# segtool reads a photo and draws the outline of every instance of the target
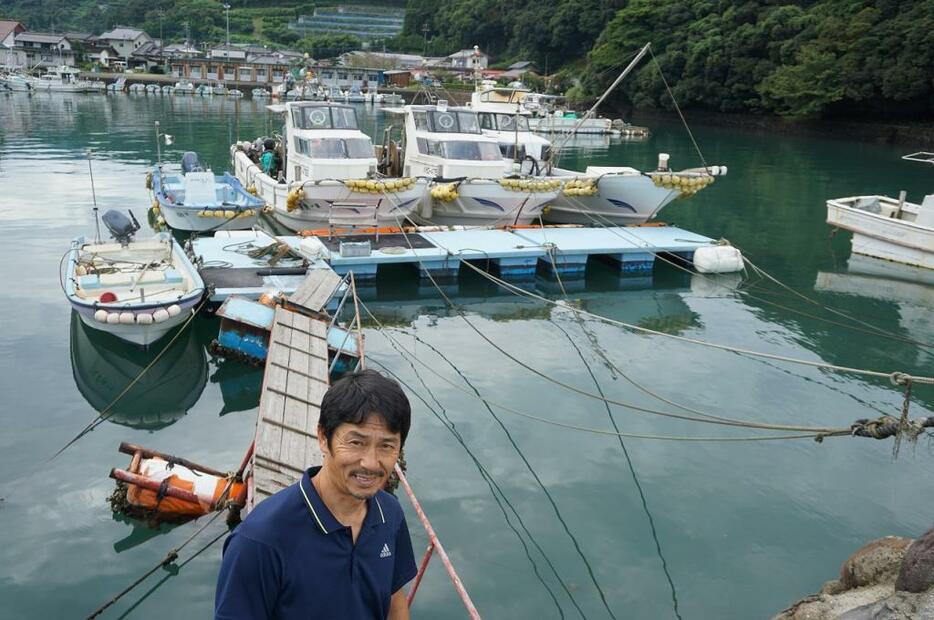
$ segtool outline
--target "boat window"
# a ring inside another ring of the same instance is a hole
[[[502,159],[502,155],[497,145],[492,143],[469,141],[446,141],[439,144],[443,146],[444,158],[450,159],[484,161],[494,161]]]
[[[356,129],[357,127],[355,112],[352,108],[342,108],[336,107],[331,109],[333,120],[333,124],[334,128],[343,128]]]
[[[480,134],[480,129],[476,113],[470,112],[459,112],[458,115],[460,130],[461,133],[471,133]]]
[[[493,115],[488,113],[479,113],[480,125],[482,129],[491,130],[495,130]]]
[[[518,147],[514,144],[505,143],[501,143],[499,147],[503,158],[519,161],[524,159],[526,155],[525,146],[520,144]]]
[[[453,133],[458,133],[457,122],[457,115],[453,112],[431,112],[432,126],[432,130],[436,132]]]
[[[417,130],[429,130],[428,119],[427,113],[423,111],[414,111],[414,117],[415,125]]]
[[[374,157],[374,150],[371,140],[367,138],[357,138],[353,139],[345,139],[344,141],[348,158],[353,159],[364,159]]]
[[[518,127],[519,131],[529,131],[528,119],[525,116],[505,114],[497,114],[497,122],[500,129],[506,131],[514,131]]]
[[[418,151],[423,154],[428,154],[428,143],[426,139],[422,138],[417,138]]]

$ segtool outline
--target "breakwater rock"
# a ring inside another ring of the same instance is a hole
[[[872,541],[858,550],[843,563],[839,578],[826,582],[818,593],[807,596],[775,616],[773,620],[896,620],[915,619],[934,620],[934,527],[918,539],[887,537]]]

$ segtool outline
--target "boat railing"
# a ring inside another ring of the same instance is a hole
[[[345,347],[352,334],[356,339],[356,351],[360,358],[360,367],[363,367],[364,357],[362,342],[362,327],[357,294],[353,272],[351,271],[344,277],[343,282],[345,289],[340,302],[332,316],[328,326],[328,333],[336,323],[345,304],[350,297],[354,301],[354,315],[345,331],[344,337],[336,351],[334,358],[329,367],[329,374],[334,372],[341,353],[345,351]]]

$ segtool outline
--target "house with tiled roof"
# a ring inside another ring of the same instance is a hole
[[[15,35],[13,51],[13,66],[30,67],[75,66],[76,62],[76,55],[72,45],[64,35],[59,33],[50,33],[25,31]]]
[[[110,46],[120,54],[125,61],[129,61],[131,56],[144,45],[148,43],[153,43],[153,39],[144,31],[139,29],[122,26],[118,26],[111,30],[103,33],[97,38],[101,43],[105,43]]]
[[[15,43],[15,39],[16,35],[25,31],[26,29],[23,24],[17,21],[5,20],[0,20],[0,66],[4,66],[11,67],[15,66],[13,50]]]

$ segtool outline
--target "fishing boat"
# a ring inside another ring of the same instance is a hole
[[[197,87],[194,92],[195,95],[204,96],[210,96],[214,94],[214,88],[209,85],[202,84]]]
[[[729,168],[718,165],[674,171],[668,168],[668,154],[660,153],[658,167],[655,171],[644,172],[631,167],[587,166],[583,172],[553,166],[547,174],[561,180],[564,186],[561,192],[550,205],[545,219],[551,223],[613,226],[643,223],[656,217],[663,208],[678,198],[688,198],[710,185],[719,177],[727,174]]]
[[[551,142],[545,138],[532,133],[529,124],[530,113],[523,108],[522,102],[529,92],[527,89],[498,87],[482,83],[471,95],[470,107],[477,112],[483,134],[496,138],[504,158],[511,161],[521,161],[538,162],[540,167],[551,157]]]
[[[221,82],[216,82],[212,87],[212,94],[219,95],[227,95],[228,91],[227,87]]]
[[[193,84],[188,80],[182,77],[174,86],[174,91],[173,91],[175,95],[189,95],[194,94],[195,88]]]
[[[358,89],[351,89],[344,94],[344,101],[347,103],[365,103],[367,99],[366,95]]]
[[[181,160],[180,173],[168,175],[161,164],[152,174],[152,189],[160,211],[166,222],[172,229],[197,232],[221,230],[239,230],[248,229],[255,225],[264,203],[262,199],[248,193],[237,179],[228,173],[217,175],[202,166],[196,153],[186,151]]]
[[[11,91],[24,92],[34,90],[29,80],[23,75],[15,73],[5,75],[1,77],[2,80]]]
[[[852,252],[934,270],[934,194],[926,195],[921,204],[907,202],[905,191],[897,198],[879,195],[856,196],[827,200],[827,224],[852,232]],[[934,164],[934,153],[920,152],[902,156],[903,160]]]
[[[86,326],[139,345],[148,346],[188,319],[205,293],[203,281],[192,263],[170,233],[160,233],[152,238],[137,241],[134,237],[140,226],[131,212],[129,218],[113,209],[105,213],[102,218],[114,241],[87,241],[83,236],[74,239],[66,259],[62,277],[63,290],[72,306]]]
[[[162,95],[167,95],[165,96],[173,95],[175,91],[175,87],[171,85],[163,85],[161,88]]]
[[[146,90],[146,85],[142,83],[134,83],[129,86],[128,91],[129,93],[140,94],[145,94]]]
[[[376,155],[371,139],[359,129],[355,110],[351,106],[324,102],[291,102],[267,106],[272,111],[286,114],[282,140],[261,139],[254,143],[237,143],[230,148],[235,176],[248,188],[252,188],[271,208],[274,219],[290,230],[321,229],[337,222],[345,223],[355,220],[373,226],[390,226],[405,222],[427,190],[427,179],[384,177],[378,176]],[[266,140],[273,144],[278,164],[271,174],[264,172],[259,163]]]
[[[527,225],[542,215],[543,208],[557,196],[561,188],[561,181],[520,175],[511,162],[504,160],[498,140],[483,133],[476,110],[465,107],[449,107],[446,101],[440,100],[435,105],[408,105],[394,111],[404,114],[404,145],[401,167],[403,175],[433,179],[430,190],[421,200],[413,219],[420,224],[431,224],[484,226]],[[396,158],[393,151],[402,147],[389,143],[386,150],[390,164]]]
[[[238,97],[243,97],[243,92],[240,90],[235,88],[233,89],[227,89],[226,95],[229,97],[237,98]]]
[[[44,90],[56,92],[88,92],[90,88],[89,82],[79,79],[80,70],[64,65],[55,68],[51,68],[44,74],[37,78],[33,77],[27,77],[34,90]]]
[[[271,97],[271,92],[264,88],[254,88],[251,92],[252,98],[257,99],[265,99]]]
[[[118,92],[125,92],[127,89],[126,79],[124,76],[120,76],[112,83],[106,85],[106,91],[115,93]]]
[[[148,84],[145,88],[145,93],[155,95],[161,94],[161,87],[157,84]]]

